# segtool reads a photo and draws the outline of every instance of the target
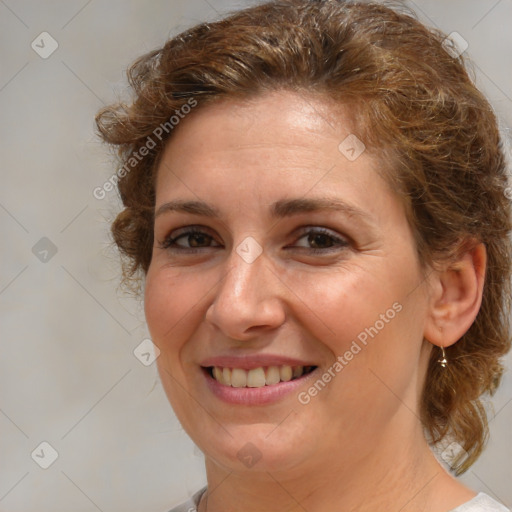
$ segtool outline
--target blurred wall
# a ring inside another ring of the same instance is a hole
[[[255,2],[228,0],[44,0],[0,0],[0,74],[1,152],[0,223],[1,234],[0,299],[1,306],[0,433],[0,512],[121,511],[166,511],[205,484],[202,459],[172,413],[157,378],[155,365],[144,366],[133,352],[147,336],[141,304],[118,292],[119,265],[108,238],[108,224],[118,207],[114,191],[101,201],[93,193],[115,170],[109,156],[93,134],[93,119],[96,111],[126,89],[124,70],[135,57],[162,44],[167,37],[203,20],[213,20],[229,10],[246,6]],[[423,20],[449,33],[456,31],[469,43],[467,52],[473,59],[477,83],[489,97],[501,121],[508,141],[512,124],[512,2],[504,0],[409,1]],[[491,422],[491,443],[477,464],[462,479],[467,483],[512,507],[512,379],[510,369],[493,401],[497,415]]]

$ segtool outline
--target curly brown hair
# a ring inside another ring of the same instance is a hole
[[[367,145],[387,166],[390,181],[401,194],[416,241],[419,260],[425,269],[450,260],[478,241],[485,244],[488,258],[482,302],[476,320],[459,341],[447,349],[448,368],[439,368],[437,351],[432,351],[421,401],[421,419],[426,434],[434,444],[446,438],[456,440],[468,455],[459,457],[453,466],[457,475],[467,470],[480,455],[488,435],[487,416],[481,400],[483,394],[494,394],[504,370],[499,359],[510,350],[511,342],[508,322],[512,252],[508,236],[511,229],[510,204],[506,196],[507,172],[497,121],[490,105],[473,84],[466,69],[466,60],[447,51],[445,35],[420,23],[412,12],[388,7],[379,3],[306,0],[276,0],[232,14],[219,22],[203,23],[167,41],[163,47],[139,58],[128,71],[128,79],[135,94],[133,103],[108,106],[98,113],[96,123],[103,140],[115,146],[124,169],[118,176],[118,187],[124,208],[112,224],[112,235],[123,258],[123,274],[126,282],[146,274],[152,258],[156,168],[168,138],[173,136],[169,118],[187,111],[185,105],[202,105],[225,98],[244,98],[277,90],[301,91],[329,98],[349,107],[357,124],[357,132]]]

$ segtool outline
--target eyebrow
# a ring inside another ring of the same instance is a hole
[[[350,217],[355,217],[369,224],[374,225],[372,218],[368,213],[342,200],[335,198],[319,197],[321,198],[308,198],[286,199],[277,201],[270,206],[270,216],[273,218],[284,218],[303,213],[329,210],[341,212]],[[179,212],[214,218],[221,218],[221,213],[217,208],[202,201],[192,200],[175,200],[161,205],[157,210],[155,214],[155,218],[167,212]]]

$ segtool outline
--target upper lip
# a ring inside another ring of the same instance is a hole
[[[258,355],[244,356],[216,356],[205,359],[200,364],[200,366],[205,367],[240,368],[238,369],[251,370],[259,367],[280,366],[317,366],[311,362],[288,357],[279,355],[257,354]]]

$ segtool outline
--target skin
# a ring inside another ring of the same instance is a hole
[[[423,273],[401,200],[378,173],[379,161],[369,148],[351,162],[337,148],[352,131],[349,115],[326,100],[281,90],[244,101],[229,99],[198,109],[179,124],[166,148],[156,176],[156,209],[173,200],[202,200],[221,210],[219,218],[165,210],[154,219],[155,244],[145,286],[145,312],[152,339],[161,352],[157,362],[164,389],[185,430],[205,454],[209,494],[200,504],[200,511],[356,511],[446,512],[476,496],[452,477],[437,463],[426,443],[419,419],[418,405],[430,350],[455,343],[472,323],[480,306],[485,266],[485,249],[480,243],[452,267]],[[253,406],[224,403],[209,391],[199,364],[204,358],[219,355],[280,354],[314,362],[320,377],[366,328],[373,325],[396,302],[403,307],[333,379],[306,405],[300,404],[294,392],[273,404]],[[269,205],[279,199],[328,197],[340,199],[364,212],[367,222],[341,211],[319,210],[276,219],[270,217]],[[264,251],[253,263],[246,263],[235,250],[248,235],[254,238]],[[179,248],[162,248],[163,241],[171,234],[177,236],[193,224],[208,236],[179,238]],[[257,448],[262,458],[249,469],[236,456],[249,441]],[[347,243],[340,245],[330,237],[308,238],[303,227],[320,227]],[[199,246],[198,253],[186,252],[192,246]]]

